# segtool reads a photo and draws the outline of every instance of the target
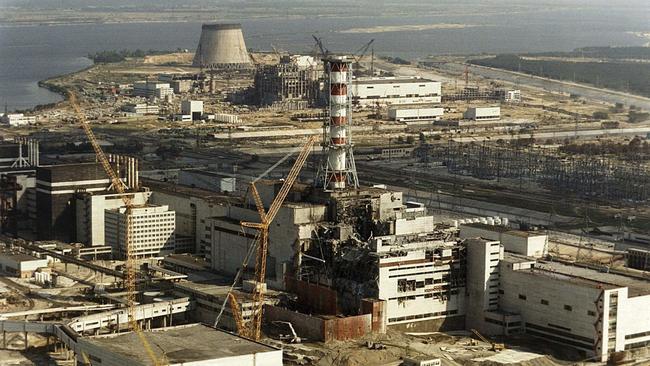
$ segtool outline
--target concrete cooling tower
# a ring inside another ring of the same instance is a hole
[[[246,68],[252,66],[243,36],[242,30],[240,24],[202,24],[202,31],[198,47],[193,62],[193,66],[197,67],[212,68]]]

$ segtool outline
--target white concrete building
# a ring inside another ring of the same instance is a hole
[[[168,96],[173,96],[174,92],[169,83],[165,83],[146,81],[134,83],[132,95],[144,97],[151,98],[165,99]]]
[[[362,78],[354,80],[352,84],[352,91],[353,105],[365,106],[403,104],[439,104],[441,101],[441,83],[433,80],[418,78],[411,78],[384,77],[380,78]]]
[[[385,313],[386,325],[396,329],[413,331],[431,329],[459,329],[464,327],[465,302],[465,268],[462,258],[464,249],[454,242],[446,243],[426,235],[426,230],[416,235],[387,236],[374,238],[370,245],[378,255],[378,299],[386,301]],[[413,232],[420,230],[418,226]]]
[[[26,116],[22,113],[14,113],[12,114],[5,114],[0,117],[1,122],[10,126],[21,126],[28,125],[36,123],[36,116]]]
[[[531,257],[540,258],[544,256],[548,253],[548,236],[540,232],[534,232],[517,230],[513,230],[505,226],[479,223],[472,223],[460,225],[460,239],[475,238],[482,238],[491,240],[500,241],[506,251]]]
[[[125,105],[122,109],[127,112],[132,113],[138,115],[155,115],[159,114],[159,106],[150,104],[142,103],[137,104],[129,104]]]
[[[467,109],[464,113],[464,118],[476,121],[489,121],[500,120],[501,116],[500,107],[497,106],[493,107],[471,107]]]
[[[444,114],[444,108],[440,107],[430,108],[390,108],[388,111],[388,118],[393,121],[400,122],[406,122],[429,121],[441,119]]]
[[[0,249],[0,270],[11,274],[20,278],[28,278],[32,277],[35,271],[39,268],[48,266],[48,262],[47,258],[39,258],[32,255],[3,248],[4,249]]]
[[[503,248],[499,242],[478,238],[475,238],[464,241],[467,248],[467,284],[468,302],[466,327],[472,329],[486,330],[484,319],[487,313],[494,313],[498,311],[500,276],[499,263],[504,256],[504,252]]]
[[[541,338],[580,350],[587,357],[595,356],[597,360],[604,362],[610,358],[614,352],[636,350],[650,345],[650,314],[647,310],[650,306],[650,287],[647,281],[641,278],[599,271],[555,262],[542,262],[515,255],[507,255],[501,265],[501,284],[499,297],[499,307],[502,311],[517,314],[521,317],[522,326],[527,334]]]
[[[149,257],[160,256],[173,253],[175,249],[175,212],[170,210],[168,206],[147,205],[133,208],[131,214],[131,229],[129,237],[133,246],[134,254],[139,257]],[[126,210],[124,207],[105,211],[105,244],[112,247],[115,256],[123,259],[126,255]]]
[[[112,210],[120,208],[124,206],[121,194],[97,194],[87,193],[76,197],[75,207],[76,211],[76,237],[78,241],[89,246],[102,246],[107,245],[105,242],[105,214],[106,210]],[[148,191],[144,192],[125,193],[124,195],[128,195],[132,197],[132,203],[135,205],[143,205],[147,203],[152,193]]]
[[[181,115],[191,115],[193,120],[201,120],[204,112],[203,101],[185,100],[181,102]]]
[[[507,90],[504,97],[504,101],[510,103],[517,103],[522,101],[522,99],[521,90]]]

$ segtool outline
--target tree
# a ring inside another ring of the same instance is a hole
[[[601,111],[597,111],[593,113],[593,118],[599,120],[607,119],[609,118],[609,114],[607,112]]]

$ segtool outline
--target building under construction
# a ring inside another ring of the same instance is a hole
[[[254,87],[257,103],[262,106],[269,107],[274,109],[291,110],[303,109],[319,104],[321,97],[323,70],[322,64],[312,57],[308,56],[282,56],[279,64],[259,66],[255,74]]]

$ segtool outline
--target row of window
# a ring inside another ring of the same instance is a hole
[[[573,307],[570,305],[564,304],[563,309],[567,311],[573,311]],[[527,301],[527,296],[519,293],[518,298],[521,300]],[[540,302],[543,305],[549,306],[549,301],[545,299],[541,299]],[[587,313],[590,316],[596,316],[595,312],[591,310],[588,310]],[[503,290],[499,290],[500,295],[501,294],[505,293],[504,292]]]
[[[455,315],[459,312],[456,310],[449,310],[451,311],[433,312],[434,313],[417,314],[408,316],[389,318],[388,321],[390,323],[403,321],[410,320],[421,319],[439,316],[450,315]]]

